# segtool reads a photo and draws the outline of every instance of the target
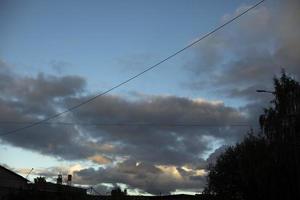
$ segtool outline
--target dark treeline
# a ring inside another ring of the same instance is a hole
[[[267,199],[299,199],[300,187],[299,183],[300,167],[300,145],[299,141],[300,137],[299,129],[300,123],[300,84],[292,78],[288,76],[283,72],[280,78],[274,78],[274,91],[270,92],[274,97],[269,108],[265,109],[259,120],[261,128],[260,133],[255,134],[251,131],[242,142],[230,147],[222,154],[218,158],[215,164],[210,166],[210,171],[208,175],[208,183],[204,193],[213,195],[218,199],[238,199],[242,200]]]

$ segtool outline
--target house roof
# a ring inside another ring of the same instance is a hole
[[[19,178],[20,179],[25,182],[29,182],[29,180],[18,174],[8,169],[1,165],[0,164],[0,169],[2,169],[8,173],[10,173],[10,174],[15,176]]]

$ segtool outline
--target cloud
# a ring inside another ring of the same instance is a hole
[[[113,185],[119,183],[125,184],[133,190],[138,189],[146,192],[158,194],[159,192],[168,193],[177,189],[195,189],[201,187],[205,182],[205,175],[203,170],[205,165],[204,154],[212,148],[214,142],[219,141],[225,142],[238,140],[246,131],[248,127],[231,127],[226,125],[247,121],[247,117],[239,110],[225,105],[219,101],[209,101],[201,98],[193,99],[174,96],[148,95],[142,95],[132,99],[117,95],[106,95],[74,111],[53,121],[56,122],[64,121],[76,123],[70,126],[64,126],[57,124],[43,124],[9,135],[0,137],[2,142],[44,154],[53,156],[63,160],[77,160],[91,162],[100,167],[96,169],[79,169],[74,179],[83,184],[94,184],[109,183]],[[0,87],[3,91],[0,96],[0,121],[37,121],[81,102],[93,96],[85,91],[86,80],[78,76],[56,76],[44,74],[29,77],[18,74],[8,68],[6,63],[2,62],[0,66],[0,76],[8,81],[0,82]],[[102,123],[147,123],[150,125],[142,126],[82,126],[83,123],[97,124]],[[1,134],[10,130],[24,126],[24,124],[3,123],[0,127]],[[44,175],[53,179],[59,168],[39,170],[39,175]],[[180,123],[194,123],[201,124],[204,126],[171,126]]]
[[[147,123],[151,125],[147,126],[105,126],[99,127],[95,126],[81,127],[81,130],[87,134],[86,136],[94,139],[89,145],[94,146],[105,144],[110,144],[112,148],[112,152],[106,151],[106,156],[112,156],[116,155],[125,156],[131,156],[137,159],[144,160],[158,164],[167,165],[173,165],[189,163],[197,163],[201,159],[202,153],[210,147],[205,137],[209,135],[216,140],[236,140],[242,136],[245,128],[230,128],[225,126],[234,123],[239,123],[247,120],[242,113],[235,109],[228,107],[221,103],[211,102],[203,100],[183,98],[172,96],[149,96],[146,98],[132,101],[119,96],[112,95],[108,95],[100,98],[92,103],[81,108],[72,114],[72,118],[79,122],[84,121],[96,124],[100,122],[109,124],[126,122],[129,123]],[[204,126],[200,127],[190,126],[185,127],[163,126],[163,124],[177,124],[180,123],[196,123]],[[74,98],[70,98],[67,102],[71,105],[75,105],[82,101],[82,99]]]
[[[177,190],[189,190],[198,191],[204,187],[207,163],[213,162],[219,153],[223,151],[223,146],[208,157],[207,152],[213,152],[216,144],[230,144],[242,138],[249,128],[245,127],[231,127],[226,125],[244,122],[255,124],[263,106],[262,102],[268,102],[270,97],[254,93],[255,89],[272,89],[271,80],[284,67],[296,76],[300,76],[300,44],[298,38],[300,34],[300,16],[299,12],[300,2],[290,0],[262,5],[236,23],[204,41],[195,50],[194,58],[184,67],[196,75],[189,84],[195,89],[203,88],[217,92],[231,98],[246,100],[247,105],[239,109],[224,105],[221,101],[209,101],[201,98],[193,99],[175,96],[149,95],[139,95],[132,99],[117,95],[106,95],[56,120],[78,123],[104,124],[129,123],[149,123],[149,126],[88,126],[74,125],[70,126],[52,125],[40,125],[16,134],[1,137],[2,141],[19,147],[54,156],[64,160],[82,160],[93,163],[98,167],[92,168],[82,167],[73,169],[74,182],[85,185],[94,185],[103,192],[111,189],[107,185],[125,184],[128,188],[154,194],[168,194]],[[0,103],[1,121],[36,121],[82,102],[94,95],[86,92],[86,80],[78,76],[55,76],[40,73],[36,76],[28,77],[15,73],[8,64],[0,60]],[[70,173],[65,168],[53,167],[48,169],[40,169],[37,173],[54,179],[58,170]],[[23,125],[3,124],[0,128],[2,133]],[[204,126],[164,126],[159,124],[175,124],[177,123],[196,123]],[[140,65],[140,60],[120,60],[125,65]],[[243,6],[220,20],[226,20],[247,7]],[[59,69],[65,64],[54,61],[52,67]]]
[[[189,86],[189,89],[196,90],[204,90],[208,91],[212,94],[222,95],[226,99],[242,102],[244,106],[240,108],[242,113],[246,113],[250,124],[256,124],[259,116],[262,112],[262,108],[268,105],[273,96],[269,94],[256,93],[257,89],[273,90],[273,78],[280,75],[282,69],[296,78],[300,79],[300,42],[299,38],[300,32],[300,15],[299,11],[300,7],[300,2],[297,0],[288,0],[286,1],[267,1],[262,4],[242,17],[235,23],[230,25],[201,43],[194,50],[194,57],[185,64],[184,69],[191,72],[192,77],[184,86]],[[234,12],[224,16],[221,21],[227,21],[249,6],[245,5],[239,8]]]
[[[249,128],[245,127],[231,127],[226,125],[244,122],[256,125],[258,116],[272,96],[256,94],[255,89],[272,89],[272,78],[281,71],[282,66],[296,77],[300,77],[300,36],[300,2],[296,0],[284,1],[266,2],[221,31],[208,38],[195,48],[194,57],[183,67],[193,73],[189,83],[190,88],[210,90],[226,97],[245,101],[246,105],[240,108],[226,106],[222,102],[163,95],[139,95],[132,99],[117,95],[106,95],[56,120],[78,123],[78,125],[67,126],[55,125],[40,125],[16,134],[1,137],[1,141],[26,149],[57,157],[63,160],[83,160],[95,164],[95,168],[82,167],[72,170],[76,183],[94,185],[104,193],[116,184],[125,184],[128,188],[154,194],[168,194],[177,190],[188,190],[199,191],[205,184],[206,166],[208,162],[213,162],[226,146],[222,146],[215,151],[216,144],[230,144],[242,138]],[[1,121],[37,121],[67,108],[78,104],[94,95],[87,92],[85,79],[79,76],[54,76],[41,73],[36,76],[26,77],[12,71],[10,65],[0,59],[0,103]],[[148,123],[148,126],[83,126],[79,123],[101,124],[130,123]],[[126,67],[135,67],[144,62],[134,57],[127,60],[121,59],[117,61]],[[68,172],[60,167],[39,170],[39,174],[54,178],[58,170]],[[225,21],[245,9],[247,4],[224,16],[220,21]],[[60,61],[54,61],[49,64],[59,72],[68,64]],[[23,125],[2,124],[0,128],[2,133]],[[164,126],[161,124],[175,124],[177,123],[196,123],[204,126]],[[151,61],[152,57],[147,55],[143,59]],[[214,152],[209,156],[206,152]]]
[[[63,107],[62,100],[70,96],[78,95],[84,88],[85,82],[82,78],[75,76],[71,76],[57,77],[40,74],[36,77],[26,77],[18,75],[2,64],[0,66],[0,76],[3,77],[6,81],[0,83],[2,90],[0,97],[0,107],[1,113],[0,120],[2,121],[15,122],[13,121],[22,122],[30,121],[29,122],[37,121],[55,113],[61,108]],[[16,146],[38,151],[42,153],[59,156],[64,155],[63,157],[70,159],[80,158],[89,154],[91,151],[80,143],[80,137],[78,130],[74,127],[52,126],[46,126],[42,125],[26,130],[19,134],[14,134],[0,138],[1,139]],[[24,124],[2,123],[0,129],[2,134],[19,127],[24,126]],[[73,154],[74,150],[79,152],[77,154]]]
[[[199,190],[204,184],[205,177],[204,174],[198,174],[192,168],[188,171],[184,168],[172,166],[159,166],[141,162],[142,163],[137,164],[136,160],[129,159],[121,163],[114,167],[93,169],[93,168],[84,169],[79,171],[75,172],[76,176],[84,183],[88,182],[91,184],[95,184],[100,182],[105,183],[125,183],[130,188],[138,188],[144,192],[152,194],[169,194],[177,189],[186,189]]]
[[[199,45],[195,50],[194,58],[184,67],[189,70],[198,75],[190,83],[191,88],[199,89],[204,86],[214,90],[214,88],[230,97],[241,98],[247,98],[249,89],[255,89],[268,88],[272,87],[272,78],[279,73],[283,67],[290,73],[297,77],[300,75],[300,61],[299,57],[300,49],[300,40],[299,42],[300,29],[298,25],[300,22],[300,15],[299,11],[300,5],[299,1],[295,0],[266,2],[239,19],[239,21],[227,27]],[[248,6],[242,6],[233,13],[225,15],[222,20],[225,21],[234,16]]]
[[[75,179],[74,183],[76,184],[76,177],[74,177],[75,173],[76,172],[85,168],[82,165],[78,164],[68,164],[70,165],[50,166],[52,167],[42,168],[8,168],[26,177],[29,173],[30,171],[30,176],[27,178],[32,181],[34,177],[40,177],[38,176],[46,177],[48,182],[49,181],[56,182],[56,180],[58,176],[58,174],[61,174],[63,177],[63,181],[66,182],[67,175],[69,174],[73,175],[73,180]],[[32,177],[32,179],[29,178]]]
[[[112,162],[112,161],[111,159],[101,155],[95,155],[88,157],[88,159],[96,163],[101,164],[107,164]]]

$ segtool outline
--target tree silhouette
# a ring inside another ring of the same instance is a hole
[[[277,184],[272,188],[276,189],[275,193],[277,197],[287,198],[292,199],[296,194],[299,198],[300,187],[299,182],[299,158],[300,154],[299,149],[299,143],[300,135],[299,131],[300,115],[300,87],[299,83],[287,75],[284,71],[280,79],[274,79],[275,92],[273,93],[275,97],[270,108],[266,109],[264,113],[261,117],[260,123],[262,132],[268,142],[271,151],[272,159],[274,166],[271,168],[273,175],[278,177]]]
[[[46,178],[41,176],[42,177],[38,177],[34,178],[34,183],[37,184],[45,184],[46,182]]]
[[[264,114],[260,116],[261,133],[258,136],[253,133],[248,134],[241,143],[228,148],[217,160],[216,164],[209,167],[208,182],[204,192],[213,195],[221,199],[295,199],[299,198],[300,187],[299,186],[299,159],[300,153],[299,148],[300,104],[300,87],[299,83],[290,77],[283,71],[281,78],[274,78],[274,92],[270,92],[274,95],[274,100],[271,101],[271,106],[264,110]]]
[[[210,171],[208,177],[208,184],[205,192],[215,195],[221,199],[264,199],[263,197],[265,185],[269,184],[269,180],[272,175],[270,174],[268,170],[271,166],[270,162],[270,157],[267,142],[263,137],[258,137],[250,133],[243,141],[235,146],[228,148],[218,159],[215,165],[210,167]],[[259,168],[256,166],[259,162]]]
[[[127,193],[127,189],[123,189],[125,190],[123,192],[120,187],[115,187],[117,188],[112,189],[111,193],[111,197],[113,200],[117,200],[126,199]]]

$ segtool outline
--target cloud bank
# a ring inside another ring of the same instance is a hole
[[[255,94],[255,89],[272,89],[271,79],[283,68],[296,77],[300,77],[300,42],[299,38],[300,32],[300,2],[295,0],[267,2],[242,18],[238,23],[234,24],[206,40],[195,49],[194,58],[183,67],[193,73],[189,83],[191,89],[204,89],[212,91],[229,98],[246,101],[245,106],[239,108],[227,106],[220,102],[209,101],[202,99],[191,99],[182,97],[157,95],[139,95],[132,98],[115,95],[106,95],[56,120],[77,123],[73,125],[64,126],[55,124],[40,125],[22,132],[1,137],[1,142],[9,144],[66,160],[85,160],[94,163],[98,167],[90,168],[86,167],[75,169],[73,173],[76,181],[81,184],[126,184],[127,187],[154,194],[174,192],[179,189],[199,191],[205,183],[205,166],[209,160],[213,162],[215,156],[225,147],[222,147],[209,157],[210,153],[215,149],[217,144],[229,144],[239,140],[247,131],[249,127],[230,127],[225,125],[243,122],[256,124],[257,114],[261,112],[262,102],[267,102],[270,98],[265,95]],[[8,64],[0,60],[0,110],[1,114],[0,121],[37,121],[81,102],[94,95],[87,92],[86,80],[79,76],[57,76],[42,74],[30,77],[15,73]],[[196,123],[206,125],[201,127],[189,126],[178,127],[167,126],[83,126],[79,123],[138,123],[157,124]],[[0,127],[1,134],[25,124],[3,123]],[[222,20],[226,20],[248,6],[242,6],[233,13],[224,16]],[[49,169],[47,173],[50,177],[53,170]]]
[[[0,137],[2,142],[66,160],[85,160],[98,164],[98,169],[90,168],[78,170],[76,174],[80,183],[85,184],[110,183],[111,184],[122,183],[149,193],[169,193],[177,189],[198,188],[205,183],[204,172],[206,154],[214,149],[213,145],[217,141],[225,142],[238,140],[244,134],[247,127],[231,127],[226,125],[247,121],[246,117],[237,109],[226,106],[221,102],[217,102],[200,99],[191,99],[173,96],[147,95],[139,95],[129,98],[116,95],[106,95],[84,106],[73,112],[58,118],[54,122],[66,121],[75,123],[73,125],[65,126],[57,124],[44,124],[13,134]],[[66,108],[77,104],[91,97],[86,90],[86,81],[78,76],[56,76],[44,74],[28,77],[15,73],[8,64],[2,61],[0,66],[1,86],[2,92],[0,96],[0,121],[9,123],[1,123],[1,134],[24,125],[11,122],[30,122],[37,121]],[[129,123],[146,123],[151,125],[145,126],[83,126],[84,123],[92,124]],[[204,126],[165,126],[180,123],[194,123],[201,124]]]

